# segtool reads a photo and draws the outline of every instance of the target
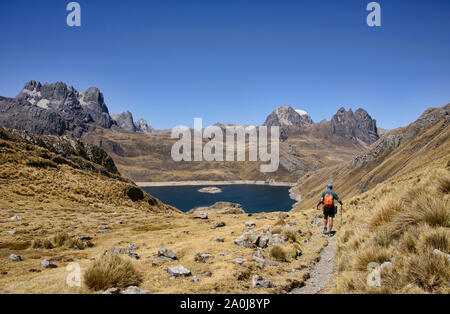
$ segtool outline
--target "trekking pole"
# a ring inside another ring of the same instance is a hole
[[[342,221],[343,211],[343,207],[341,203],[341,227],[343,223]]]

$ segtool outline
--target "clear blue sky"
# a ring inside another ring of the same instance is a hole
[[[14,1],[0,1],[0,25],[2,46],[0,50],[0,96],[15,96],[30,79],[45,82],[63,81],[82,91],[91,86],[101,88],[111,113],[131,110],[135,118],[143,117],[156,128],[170,128],[176,125],[192,126],[194,117],[203,117],[205,126],[216,122],[261,124],[269,113],[279,105],[292,104],[295,108],[307,110],[315,121],[330,118],[340,106],[367,109],[381,127],[390,128],[408,124],[429,106],[440,106],[450,102],[450,0],[379,0],[382,10],[382,28],[369,28],[366,24],[368,0],[310,0],[306,1],[222,0],[138,1],[80,0],[82,11],[82,28],[71,28],[66,25],[66,0]]]

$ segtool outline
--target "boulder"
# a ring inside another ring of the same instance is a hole
[[[149,294],[151,293],[147,290],[144,290],[139,288],[135,286],[131,286],[126,289],[116,288],[111,288],[106,290],[103,294]]]
[[[47,260],[45,260],[41,262],[41,267],[46,268],[57,268],[58,266],[58,264],[51,262]]]
[[[180,265],[173,267],[169,267],[167,268],[167,272],[171,275],[176,277],[181,276],[189,276],[191,275],[191,271],[181,265]]]
[[[212,254],[205,254],[197,253],[194,259],[197,262],[201,262],[205,263],[214,256],[210,255]]]
[[[200,213],[202,214],[199,214],[193,217],[196,219],[204,219],[204,220],[208,219],[208,214],[204,213]]]
[[[274,245],[283,243],[287,242],[288,239],[285,237],[279,234],[275,234],[271,236],[269,242],[270,245]]]
[[[243,234],[234,240],[234,244],[243,247],[250,248],[254,248],[258,246],[259,241],[260,237],[259,233],[257,233],[252,231]]]
[[[273,284],[269,281],[258,275],[254,275],[252,279],[252,284],[254,288],[269,288],[273,287]]]
[[[265,260],[263,254],[262,255],[262,250],[260,250],[256,251],[252,256],[252,259],[258,262],[263,262],[263,264]]]
[[[434,249],[433,253],[438,256],[446,257],[449,262],[450,262],[450,254],[447,254],[437,249]]]
[[[140,258],[138,254],[133,252],[131,252],[128,254],[131,258],[138,259]]]
[[[176,254],[171,250],[167,248],[161,248],[158,252],[158,257],[160,257],[172,260],[176,260],[177,258]]]
[[[236,258],[232,260],[232,262],[240,265],[246,262],[246,259],[242,258]]]
[[[12,254],[9,256],[9,260],[16,261],[22,261],[22,257],[18,255],[14,254]]]
[[[268,235],[264,235],[266,236],[261,237],[258,242],[257,246],[261,248],[266,248],[268,245],[270,241],[271,237]]]
[[[213,227],[210,228],[213,229],[220,228],[225,226],[226,225],[225,222],[220,222],[216,223]]]
[[[110,252],[117,255],[122,254],[128,254],[131,252],[127,249],[123,248],[112,248],[111,247]]]

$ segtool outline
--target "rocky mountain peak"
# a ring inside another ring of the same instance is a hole
[[[95,108],[97,108],[101,110],[101,112],[108,113],[109,113],[108,109],[104,101],[104,97],[103,95],[98,88],[94,87],[90,87],[82,94],[80,94],[80,103],[83,105],[91,106]]]
[[[111,118],[117,123],[118,127],[124,130],[131,132],[135,132],[136,130],[133,119],[133,117],[130,111],[126,111],[120,114],[115,114],[111,115]]]
[[[153,133],[154,129],[152,127],[147,124],[146,120],[142,118],[135,122],[134,122],[132,114],[130,111],[126,111],[120,114],[115,114],[111,115],[112,119],[116,121],[118,127],[124,130],[131,132]]]
[[[148,124],[146,120],[141,118],[141,119],[137,120],[139,121],[134,122],[135,127],[137,132],[148,133],[153,133],[154,129],[150,126]]]
[[[290,105],[286,105],[278,108],[271,113],[267,118],[263,125],[268,127],[275,126],[290,126],[297,125],[312,124],[313,122],[308,114],[302,114],[293,109]]]
[[[80,93],[73,86],[68,87],[64,82],[58,82],[51,84],[47,83],[43,84],[33,80],[28,82],[15,98],[4,98],[0,100],[0,125],[5,127],[26,130],[32,133],[40,135],[45,134],[52,134],[61,135],[67,133],[80,137],[82,133],[87,130],[88,124],[93,124],[105,128],[110,128],[114,123],[109,115],[107,106],[104,102],[103,94],[95,87],[89,88],[85,93]]]
[[[331,119],[331,130],[332,134],[339,135],[353,140],[360,141],[367,145],[371,144],[378,140],[379,137],[376,124],[376,120],[372,119],[366,110],[360,108],[354,112],[350,108],[347,112],[344,107],[341,107]]]

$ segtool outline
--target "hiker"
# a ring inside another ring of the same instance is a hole
[[[324,227],[323,232],[324,234],[332,232],[333,224],[333,219],[337,211],[337,206],[333,205],[335,200],[341,204],[341,207],[343,204],[341,200],[340,200],[338,195],[333,191],[333,184],[328,184],[328,190],[322,193],[321,199],[317,205],[317,209],[321,203],[323,205],[324,223]],[[327,229],[329,223],[329,231]]]

